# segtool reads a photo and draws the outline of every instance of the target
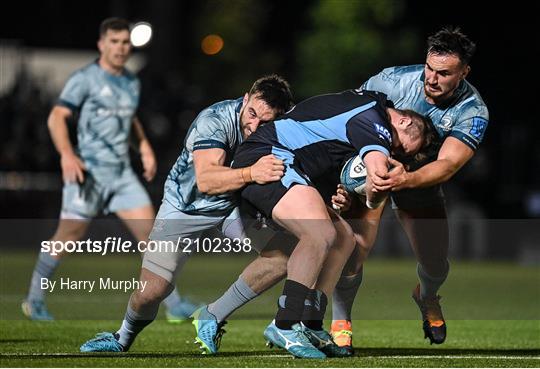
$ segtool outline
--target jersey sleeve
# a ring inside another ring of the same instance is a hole
[[[223,121],[223,119],[213,113],[203,114],[197,118],[196,124],[192,132],[193,151],[202,149],[219,148],[226,150],[228,149],[228,136],[226,130],[227,126],[227,122]]]
[[[456,138],[464,143],[472,149],[476,150],[483,139],[485,132],[487,129],[489,117],[488,111],[486,107],[482,105],[469,108],[462,114],[460,120],[453,128],[449,135],[450,136]]]
[[[371,109],[366,112],[361,113],[347,122],[346,127],[346,133],[349,141],[358,152],[362,159],[369,151],[379,151],[390,157],[391,139],[391,133],[382,117],[373,109]]]
[[[57,102],[57,105],[63,106],[68,108],[73,111],[79,110],[88,95],[89,88],[87,79],[82,72],[76,72],[69,78],[64,87]]]
[[[398,79],[395,72],[395,68],[391,68],[386,68],[382,71],[376,75],[371,77],[361,86],[360,90],[369,90],[381,92],[387,95],[391,101],[395,97],[396,91],[399,91],[399,77]]]

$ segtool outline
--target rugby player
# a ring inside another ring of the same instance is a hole
[[[165,183],[163,200],[149,238],[155,241],[197,240],[203,231],[217,228],[230,239],[241,240],[246,238],[235,191],[250,183],[263,184],[280,179],[283,175],[283,162],[272,154],[268,154],[247,166],[235,169],[230,167],[234,152],[243,140],[257,130],[259,126],[286,112],[292,105],[292,96],[288,83],[276,74],[260,78],[255,82],[248,93],[238,99],[219,102],[203,110],[193,122],[187,134],[181,154],[172,168]],[[84,352],[124,352],[128,350],[139,333],[156,318],[160,302],[174,289],[172,283],[190,254],[170,248],[145,253],[141,270],[140,280],[148,283],[144,291],[135,290],[131,296],[122,325],[116,333],[102,333],[82,345],[80,350]],[[264,245],[259,245],[262,254]]]
[[[448,225],[444,199],[441,184],[447,181],[472,158],[484,136],[488,123],[488,110],[479,93],[466,79],[471,69],[470,62],[477,46],[458,28],[445,27],[427,39],[427,54],[425,64],[387,68],[364,83],[361,88],[367,90],[376,90],[388,95],[397,108],[413,110],[431,118],[438,134],[435,149],[421,162],[409,161],[390,161],[394,168],[383,177],[375,178],[373,185],[376,190],[391,191],[392,207],[408,237],[418,261],[417,268],[419,283],[411,293],[421,312],[425,338],[429,338],[431,344],[442,344],[446,337],[446,324],[439,301],[438,291],[449,274],[448,249]],[[364,221],[358,223],[363,229],[354,231],[364,236],[358,241],[351,261],[347,265],[333,295],[333,320],[331,332],[337,344],[352,349],[352,336],[351,311],[355,296],[362,280],[362,265],[374,243],[383,207],[376,209],[365,208],[353,216]]]
[[[86,232],[91,220],[101,212],[114,213],[123,220],[130,231],[139,241],[147,239],[155,213],[150,198],[131,167],[129,157],[130,139],[134,137],[140,154],[146,181],[154,179],[157,167],[154,152],[135,113],[139,102],[140,84],[139,79],[124,67],[131,53],[130,28],[128,21],[118,18],[107,18],[100,24],[98,45],[100,55],[97,60],[72,74],[49,116],[48,124],[52,139],[61,157],[61,165],[64,184],[60,220],[52,240],[63,242],[80,240]],[[40,282],[42,278],[52,278],[65,252],[54,255],[44,252],[40,252],[32,277],[28,294],[22,305],[23,313],[32,320],[53,320],[45,303],[45,291],[41,289]],[[198,307],[186,299],[181,298],[176,291],[166,299],[168,317],[178,320],[185,319]],[[76,151],[70,141],[68,131],[68,120],[77,114],[78,118],[77,130],[78,146]]]

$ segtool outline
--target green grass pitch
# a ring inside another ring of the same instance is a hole
[[[508,263],[475,263],[454,261],[449,279],[440,292],[448,328],[448,340],[443,345],[433,346],[423,339],[418,309],[409,295],[416,283],[414,260],[395,260],[373,259],[366,264],[363,283],[354,308],[354,341],[357,350],[354,357],[345,359],[330,359],[319,361],[294,359],[284,351],[266,349],[262,330],[274,315],[280,284],[235,313],[228,323],[219,356],[202,356],[193,342],[194,330],[191,324],[171,324],[165,321],[163,314],[139,336],[128,354],[79,354],[79,345],[99,332],[117,330],[122,318],[129,293],[113,291],[55,291],[48,298],[50,309],[57,319],[53,322],[30,322],[21,316],[20,303],[24,296],[36,255],[31,253],[1,252],[0,260],[0,366],[5,367],[540,367],[540,269],[536,266],[520,266]],[[209,301],[219,296],[237,277],[250,258],[223,256],[194,256],[187,264],[179,279],[180,290],[194,299]],[[91,280],[101,277],[127,280],[138,276],[139,256],[109,256],[75,255],[66,260],[57,271],[56,278],[65,277]]]

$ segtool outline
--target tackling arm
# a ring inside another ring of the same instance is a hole
[[[429,163],[413,172],[407,172],[400,162],[390,159],[390,163],[395,166],[388,174],[387,179],[377,179],[374,183],[376,189],[383,190],[390,188],[395,191],[407,188],[420,188],[432,186],[445,182],[451,178],[464,164],[472,158],[474,151],[468,146],[459,140],[453,137],[447,137],[441,147],[436,161]]]
[[[248,167],[235,169],[224,166],[226,155],[225,150],[218,148],[209,148],[211,149],[194,150],[193,155],[197,186],[200,192],[212,195],[216,195],[240,189],[247,183],[255,182],[261,184],[278,180],[283,176],[284,172],[283,162],[272,155],[268,155],[261,158],[253,165]]]

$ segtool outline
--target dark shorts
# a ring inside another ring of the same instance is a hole
[[[273,209],[289,189],[296,184],[307,185],[312,185],[309,178],[294,162],[294,154],[290,151],[267,144],[247,141],[240,146],[231,165],[234,168],[243,168],[254,164],[262,157],[266,155],[272,154],[283,161],[285,165],[285,172],[281,180],[261,185],[256,183],[252,183],[243,188],[241,195],[243,200],[247,201],[260,211],[262,212],[265,217],[271,218]]]
[[[409,209],[434,208],[445,207],[445,202],[444,195],[441,184],[432,187],[413,189],[407,189],[391,193],[392,207],[394,209],[400,209],[405,210]]]

